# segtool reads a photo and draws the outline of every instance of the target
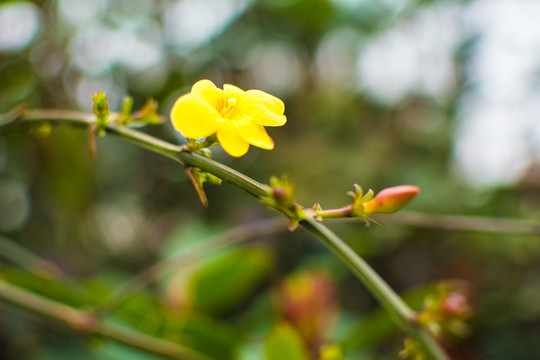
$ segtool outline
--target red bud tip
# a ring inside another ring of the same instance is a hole
[[[368,215],[371,214],[388,214],[396,212],[408,204],[420,191],[419,187],[412,185],[401,185],[384,189],[377,194],[373,199],[363,204],[364,213]]]

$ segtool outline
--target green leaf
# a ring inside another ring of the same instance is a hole
[[[101,294],[88,292],[83,286],[79,285],[69,284],[59,279],[51,278],[34,273],[26,272],[22,270],[5,266],[0,270],[0,275],[4,280],[8,282],[40,295],[66,304],[67,305],[80,308],[93,305],[98,301]]]
[[[240,345],[244,338],[242,331],[220,320],[207,315],[190,311],[179,312],[166,306],[159,301],[142,292],[115,310],[115,316],[110,316],[108,320],[115,320],[120,324],[127,324],[147,334],[183,345],[206,355],[211,359],[222,360],[230,360],[235,359]]]
[[[213,239],[225,233],[230,230],[230,227],[218,223],[193,221],[188,223],[183,223],[173,230],[165,239],[161,254],[162,259],[170,258],[182,253]]]
[[[163,337],[170,341],[181,343],[216,360],[230,360],[237,359],[237,355],[244,336],[241,331],[221,321],[202,314],[190,312],[186,312],[181,314],[171,314],[168,318],[163,330]]]
[[[221,255],[204,264],[193,272],[188,284],[187,304],[200,311],[217,314],[223,313],[236,306],[252,293],[268,275],[274,266],[274,260],[267,248],[251,248],[247,249],[236,249]]]
[[[390,315],[383,309],[379,307],[367,314],[351,329],[349,329],[348,333],[341,343],[343,349],[347,351],[355,349],[363,349],[375,347],[393,337],[400,338],[402,335]],[[430,283],[410,290],[401,294],[405,302],[413,309],[420,309],[426,296],[434,292],[436,288],[436,284]]]
[[[98,344],[93,347],[94,354],[96,359],[107,360],[122,360],[126,359],[135,360],[163,360],[163,357],[149,353],[149,352],[130,347],[120,343],[111,341],[106,341]],[[73,358],[75,358],[76,354],[73,354]]]
[[[309,360],[310,358],[306,347],[300,335],[296,329],[287,323],[283,322],[276,325],[272,328],[266,339],[265,350],[266,360],[281,360],[285,359],[290,360]]]

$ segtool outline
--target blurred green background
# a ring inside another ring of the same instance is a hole
[[[63,1],[4,1],[0,3],[0,114],[23,102],[30,107],[91,111],[91,94],[107,91],[111,110],[119,110],[124,95],[133,95],[136,109],[153,96],[166,118],[173,101],[200,79],[263,90],[284,99],[288,121],[284,127],[268,129],[277,146],[272,152],[252,147],[246,156],[236,159],[215,148],[213,158],[265,183],[271,175],[288,174],[297,186],[297,200],[308,207],[318,201],[324,209],[344,206],[353,183],[376,190],[399,184],[415,184],[423,191],[407,210],[432,215],[454,215],[537,220],[540,213],[540,3],[528,1],[310,0],[196,0],[173,1],[67,0]],[[206,186],[210,207],[202,207],[183,169],[172,162],[110,136],[98,139],[96,160],[90,160],[86,131],[58,126],[46,137],[8,127],[0,129],[0,278],[80,309],[96,306],[133,275],[191,245],[204,242],[235,227],[274,216],[264,206],[231,185]],[[197,255],[192,263],[156,281],[107,316],[113,320],[159,337],[186,344],[216,359],[287,359],[286,355],[272,353],[298,332],[307,347],[339,343],[347,359],[396,359],[403,339],[358,280],[331,254],[301,229],[291,234],[283,227],[243,245]],[[360,221],[330,225],[400,293],[407,293],[417,308],[435,282],[451,279],[464,281],[473,310],[468,337],[444,340],[453,359],[536,359],[540,357],[540,232],[518,227],[514,232],[451,230],[402,225],[380,218],[387,226],[364,227]],[[6,303],[0,303],[0,359],[153,359],[158,357],[109,341],[89,338]],[[278,321],[285,318],[294,325],[288,306],[296,300],[314,322],[294,330]],[[178,144],[186,141],[168,123],[143,129],[153,135]],[[39,267],[25,249],[59,267]]]

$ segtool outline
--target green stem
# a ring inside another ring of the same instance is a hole
[[[106,126],[107,133],[111,133],[136,145],[169,158],[179,163],[183,166],[189,166],[199,168],[210,173],[258,198],[264,195],[266,191],[265,186],[241,173],[222,164],[195,153],[190,153],[186,151],[186,146],[182,146],[174,145],[141,132],[112,122]],[[55,110],[29,110],[22,116],[16,120],[26,122],[51,122],[71,125],[81,127],[88,127],[93,124],[95,120],[95,116],[79,112]],[[111,114],[112,119],[116,118],[118,114]]]
[[[59,267],[55,264],[49,261],[42,259],[10,239],[0,235],[0,256],[1,256],[23,268],[30,272],[43,276],[50,277],[64,277],[64,275]]]
[[[540,235],[540,222],[537,220],[529,220],[506,218],[495,218],[475,216],[464,216],[446,215],[448,216],[432,215],[407,211],[403,211],[396,214],[386,215],[384,218],[385,222],[390,223],[432,229],[444,230],[467,231],[489,232],[519,234],[534,236]]]
[[[430,359],[441,360],[447,359],[447,357],[434,339],[422,328],[415,323],[415,314],[405,303],[384,281],[376,272],[341,239],[325,226],[317,222],[312,217],[300,222],[332,251],[345,261],[355,274],[373,295],[396,319],[406,333],[418,342]],[[258,198],[266,194],[266,186],[226,166],[195,153],[189,153],[184,146],[176,146],[134,130],[112,123],[106,127],[107,132],[114,134],[135,144],[172,159],[185,166],[195,167],[212,174]],[[45,121],[69,123],[78,126],[89,126],[94,123],[95,117],[79,113],[50,110],[32,110],[19,117],[18,121]]]
[[[267,190],[266,186],[233,169],[222,164],[195,153],[181,152],[183,153],[178,154],[178,159],[183,163],[190,166],[195,167],[212,174],[216,176],[224,181],[241,189],[253,196],[259,198],[265,195]]]
[[[327,247],[336,254],[349,266],[364,285],[389,313],[393,315],[405,332],[419,344],[423,348],[425,353],[431,355],[430,359],[437,360],[444,360],[448,358],[436,342],[424,329],[417,325],[415,320],[416,314],[380,276],[368,263],[355,252],[339,237],[328,228],[313,218],[308,218],[300,223],[313,234]]]
[[[10,284],[0,279],[0,299],[4,300],[44,316],[51,318],[85,334],[102,336],[125,344],[140,349],[174,359],[187,360],[209,360],[209,358],[181,345],[157,338],[122,326],[107,322],[99,321],[90,313],[82,311],[32,293]]]
[[[334,209],[322,210],[315,213],[316,217],[327,218],[342,218],[351,217],[352,205],[348,205],[346,206],[338,209]]]

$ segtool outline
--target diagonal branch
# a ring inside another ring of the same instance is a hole
[[[311,218],[300,223],[311,232],[332,251],[347,263],[353,272],[385,309],[391,313],[405,332],[416,341],[430,359],[439,360],[444,360],[448,358],[438,344],[426,330],[418,326],[415,320],[415,314],[395,292],[367,263],[336,235],[325,226]],[[265,197],[268,187],[226,166],[198,154],[188,152],[185,147],[173,145],[143,133],[111,122],[106,127],[106,132],[117,136],[142,147],[171,159],[185,166],[196,167],[213,175],[245,191],[258,199]],[[81,113],[65,112],[54,110],[33,110],[27,112],[16,119],[13,123],[30,122],[55,122],[68,123],[75,126],[87,127],[95,123],[94,117]]]
[[[209,358],[195,351],[178,344],[151,336],[113,323],[102,321],[98,321],[91,313],[76,309],[63,304],[43,297],[10,284],[0,279],[0,299],[4,300],[26,309],[55,320],[76,330],[85,334],[101,336],[112,339],[130,346],[174,359],[185,360],[210,360]]]

